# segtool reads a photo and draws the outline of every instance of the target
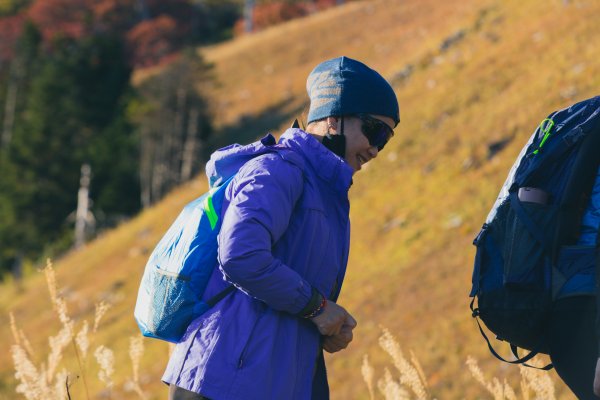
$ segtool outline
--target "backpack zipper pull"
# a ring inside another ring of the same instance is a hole
[[[554,121],[549,118],[545,118],[540,124],[539,128],[542,134],[544,132],[544,136],[538,147],[533,153],[534,155],[539,153],[540,149],[542,148],[549,137],[551,133],[551,130],[554,125]]]

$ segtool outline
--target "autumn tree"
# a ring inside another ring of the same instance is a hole
[[[27,16],[38,28],[41,32],[45,42],[49,43],[58,37],[67,37],[76,39],[88,36],[92,33],[92,19],[93,15],[91,10],[92,0],[36,0],[29,8],[27,12]]]
[[[268,27],[275,25],[297,18],[344,3],[344,0],[244,0],[244,19],[239,19],[236,23],[234,29],[237,35],[246,32],[259,31]]]
[[[154,203],[172,188],[198,172],[208,151],[206,141],[211,131],[210,113],[199,82],[207,81],[208,66],[194,54],[177,57],[182,49],[191,44],[205,43],[230,37],[232,24],[240,15],[240,0],[7,0],[0,3],[0,200],[0,270],[9,269],[13,260],[25,257],[33,261],[45,254],[66,250],[73,242],[73,224],[71,217],[75,209],[81,166],[89,163],[92,173],[90,184],[91,208],[100,227],[108,227],[138,211],[140,206]],[[132,68],[150,66],[165,62],[164,72],[143,83],[136,95],[129,83]]]

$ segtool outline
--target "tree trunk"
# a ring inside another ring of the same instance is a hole
[[[140,180],[141,202],[143,208],[149,207],[152,203],[152,199],[151,195],[152,191],[152,181],[153,141],[151,134],[146,126],[142,126],[140,134],[140,170],[139,168]]]
[[[18,250],[13,261],[11,270],[14,280],[16,286],[19,291],[23,291],[23,267],[24,255],[22,250]]]
[[[91,169],[89,164],[83,164],[81,168],[80,188],[78,192],[78,198],[76,214],[75,233],[75,248],[79,248],[85,244],[86,240],[86,228],[88,224],[89,212],[89,189],[91,177]]]
[[[165,188],[165,182],[167,166],[167,152],[164,143],[162,141],[157,143],[153,150],[154,155],[153,159],[151,181],[151,204],[153,204],[160,199],[161,199],[164,194]]]
[[[244,12],[245,30],[246,33],[251,33],[253,30],[253,19],[255,3],[255,0],[245,0]]]
[[[181,182],[181,172],[183,160],[185,135],[185,126],[187,110],[187,91],[183,88],[179,88],[177,94],[177,103],[174,118],[174,125],[172,133],[173,139],[173,147],[171,153],[170,176],[170,187]]]
[[[20,79],[19,64],[16,59],[12,63],[9,78],[5,108],[1,141],[1,147],[6,148],[8,147],[12,139],[16,110],[18,88]]]
[[[188,181],[191,177],[193,172],[193,163],[196,150],[196,146],[198,134],[199,112],[197,108],[191,108],[188,124],[188,130],[183,152],[182,160],[181,177],[182,182]]]

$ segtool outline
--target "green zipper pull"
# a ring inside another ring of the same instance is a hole
[[[546,118],[540,123],[540,127],[539,128],[542,133],[544,133],[544,136],[538,147],[533,153],[534,154],[538,154],[540,150],[543,146],[547,140],[551,133],[551,130],[554,125],[554,121],[552,119]]]

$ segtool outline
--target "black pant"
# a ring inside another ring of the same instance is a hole
[[[596,298],[589,296],[578,296],[557,300],[554,306],[549,331],[549,339],[550,357],[557,373],[579,399],[586,400],[598,399],[593,392],[593,384],[595,373],[595,368],[598,356],[598,344],[595,325],[596,315]]]
[[[169,395],[168,399],[171,400],[211,400],[199,394],[182,388],[171,384],[169,387]]]

